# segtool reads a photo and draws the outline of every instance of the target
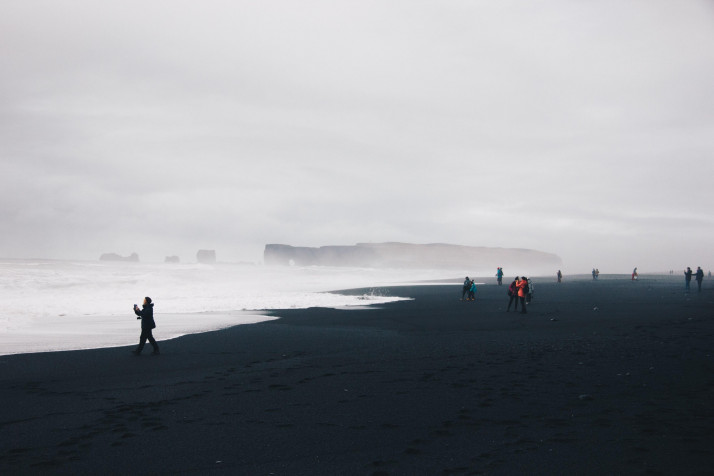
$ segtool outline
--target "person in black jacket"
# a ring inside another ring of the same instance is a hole
[[[152,355],[159,355],[159,348],[157,343],[152,334],[152,330],[156,327],[153,315],[153,307],[154,305],[150,297],[145,297],[142,308],[140,311],[137,305],[134,305],[134,311],[137,316],[137,319],[141,319],[141,327],[142,331],[140,337],[140,341],[138,347],[132,352],[136,355],[140,355],[147,340],[150,342],[154,349]]]
[[[686,267],[688,268],[684,271],[685,279],[685,291],[689,293],[690,288],[690,284],[692,277],[693,273],[690,267]]]
[[[695,278],[697,282],[698,288],[698,292],[701,292],[702,282],[704,278],[704,273],[700,266],[699,268],[698,266],[695,276]]]
[[[461,300],[464,301],[464,297],[468,297],[468,293],[470,289],[471,285],[471,281],[469,277],[467,276],[466,276],[462,289],[462,296]]]

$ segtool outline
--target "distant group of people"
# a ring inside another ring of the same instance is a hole
[[[697,267],[696,272],[692,271],[691,267],[687,267],[684,272],[685,280],[685,291],[689,293],[692,278],[696,279],[698,292],[701,292],[702,284],[704,277],[704,272],[701,267]],[[636,281],[639,279],[638,268],[636,267],[632,270],[631,279],[632,281]],[[599,275],[599,269],[593,268],[592,273],[593,280],[597,279]],[[558,274],[558,282],[561,282],[561,274],[559,269]],[[674,271],[670,269],[669,274],[673,276]],[[711,271],[709,271],[707,276],[711,277]]]
[[[519,277],[517,276],[511,284],[508,289],[509,303],[507,309],[508,312],[512,303],[516,302],[514,310],[517,310],[519,302],[522,293],[524,299],[521,303],[522,311],[525,314],[526,308],[525,306],[531,303],[534,293],[534,289],[533,280],[525,277]],[[498,285],[502,285],[502,282],[504,274],[502,267],[498,267],[496,274]],[[562,272],[558,269],[557,278],[560,283],[562,279]],[[525,290],[521,293],[520,293],[519,289]]]
[[[508,293],[509,301],[507,307],[506,312],[510,312],[511,305],[514,305],[514,310],[518,311],[519,303],[521,308],[521,313],[527,314],[527,306],[531,304],[534,292],[533,280],[526,277],[520,277],[516,276],[512,283],[508,286]],[[702,282],[704,278],[704,272],[699,266],[695,272],[688,266],[684,273],[685,277],[685,282],[687,293],[690,289],[690,284],[693,276],[697,283],[698,289],[701,293]],[[476,285],[473,279],[467,276],[463,284],[462,295],[461,300],[474,301],[476,293]],[[496,272],[497,284],[502,285],[504,273],[503,268],[498,267]],[[638,269],[636,266],[631,273],[631,280],[636,282],[639,278]],[[592,273],[592,280],[598,280],[600,272],[598,268],[593,268]],[[556,275],[558,284],[562,282],[563,274],[561,270],[558,270]],[[711,270],[708,275],[711,277]]]
[[[477,289],[476,286],[475,281],[471,279],[467,276],[463,284],[462,295],[461,300],[464,300],[465,296],[467,301],[475,301],[475,297]]]
[[[688,267],[684,270],[685,284],[685,292],[690,292],[692,278],[694,277],[697,283],[697,288],[698,292],[701,292],[703,279],[704,279],[704,272],[701,267],[697,267],[696,273],[690,268],[692,267]],[[636,276],[637,267],[633,272],[633,280],[637,279],[637,274]],[[674,276],[674,270],[670,270],[669,274]],[[708,272],[708,277],[711,278],[711,271]]]
[[[696,273],[693,272],[690,267],[686,267],[688,268],[684,271],[685,279],[685,291],[690,291],[690,285],[693,274],[694,275],[698,288],[698,292],[702,292],[701,291],[702,282],[704,277],[704,273],[701,267],[697,267]]]
[[[520,301],[522,315],[523,314],[527,314],[527,305],[530,305],[533,294],[533,284],[525,277],[520,277],[516,276],[513,282],[509,285],[508,292],[509,301],[506,311],[509,312],[511,305],[515,302],[514,310],[518,312],[518,306]]]

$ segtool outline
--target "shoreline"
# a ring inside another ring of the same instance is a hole
[[[92,316],[92,320],[102,323],[108,329],[92,331],[87,325],[83,326],[87,337],[111,335],[106,344],[90,344],[84,347],[58,341],[58,337],[68,332],[62,329],[63,324],[61,319],[50,323],[55,332],[44,333],[34,329],[9,335],[0,335],[0,356],[102,349],[123,347],[136,345],[140,329],[134,325],[134,316],[127,313],[128,317],[115,315],[109,316]],[[240,325],[253,324],[267,320],[278,319],[274,316],[281,309],[268,309],[264,310],[242,310],[177,313],[173,312],[156,314],[160,325],[156,340],[166,341],[189,335],[221,330]],[[461,286],[461,278],[420,281],[412,283],[398,283],[372,287],[365,287],[321,292],[317,294],[368,295],[379,289],[407,289],[417,286]],[[660,281],[676,281],[679,277],[667,275],[641,275],[639,282]],[[368,303],[329,308],[338,310],[348,310],[371,309],[384,303],[372,304]],[[477,286],[496,286],[495,277],[475,276]],[[610,274],[601,276],[600,281],[617,281],[630,280],[630,276],[622,274]],[[196,328],[194,322],[205,316],[211,316],[215,321],[207,328]],[[537,284],[555,282],[553,276],[534,276]],[[589,281],[593,279],[588,275],[574,275],[567,278],[571,281]],[[503,285],[507,286],[512,277],[504,277]],[[405,295],[404,299],[411,299]],[[42,328],[47,329],[47,325]]]
[[[47,333],[46,327],[42,330],[30,329],[26,332],[17,332],[11,335],[0,335],[0,356],[63,352],[119,348],[137,344],[141,330],[135,317],[127,313],[127,316],[92,316],[102,328],[93,331],[86,326],[82,328],[87,339],[102,336],[106,344],[90,344],[86,347],[79,347],[74,343],[63,343],[58,339],[68,331],[63,330],[61,319],[54,323],[54,332]],[[162,336],[160,340],[167,341],[188,335],[225,329],[234,326],[251,324],[274,319],[265,312],[255,311],[231,311],[227,312],[212,311],[195,313],[161,313],[156,316],[160,318],[161,332],[166,332],[166,336]],[[211,328],[198,330],[190,327],[190,323],[208,315],[213,319]],[[72,334],[73,342],[77,339],[76,334]],[[105,337],[108,332],[111,337]],[[21,350],[13,352],[14,348]]]
[[[587,474],[704,473],[710,469],[714,414],[709,404],[714,393],[712,289],[684,296],[683,283],[602,281],[538,282],[529,315],[506,313],[505,286],[480,286],[476,302],[460,302],[460,286],[412,286],[414,300],[384,304],[361,311],[317,308],[274,311],[280,319],[166,340],[159,357],[129,355],[129,347],[0,356],[0,424],[6,437],[0,443],[0,470],[5,474],[38,473],[42,474],[139,473],[226,474],[462,474],[485,473]],[[403,296],[403,288],[381,288]]]

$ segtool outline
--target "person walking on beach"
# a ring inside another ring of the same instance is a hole
[[[518,282],[517,287],[518,297],[520,301],[521,307],[521,314],[527,314],[526,305],[526,296],[529,290],[528,287],[528,280],[525,276]]]
[[[506,312],[510,311],[511,304],[515,301],[515,311],[519,310],[518,309],[518,290],[517,286],[520,278],[516,276],[513,282],[509,285],[508,290],[509,301]]]
[[[698,266],[695,276],[695,278],[697,282],[698,288],[698,292],[702,292],[701,291],[702,282],[704,278],[704,273],[700,266],[699,268]]]
[[[463,301],[465,296],[467,297],[467,293],[468,293],[471,286],[471,282],[470,277],[466,276],[462,289],[462,296],[461,300]]]
[[[597,269],[593,268],[592,273],[592,279],[595,280],[596,280],[597,276],[596,274],[596,270]]]
[[[638,278],[637,267],[635,267],[632,273],[632,279],[633,281],[638,280]]]
[[[692,277],[693,273],[690,267],[687,267],[687,268],[684,273],[685,277],[685,290],[687,293],[690,289],[690,284]]]
[[[502,285],[503,275],[504,275],[503,271],[501,267],[499,267],[498,266],[496,275],[497,279],[497,282],[499,286]]]
[[[153,307],[154,305],[150,297],[145,297],[143,303],[141,311],[135,303],[134,310],[135,313],[141,321],[141,332],[139,346],[132,352],[136,355],[140,355],[147,340],[147,338],[154,350],[153,350],[152,355],[159,355],[159,348],[157,343],[152,334],[152,330],[156,327],[153,315]]]
[[[562,274],[561,270],[558,270],[557,275],[557,282],[560,283],[562,282]]]

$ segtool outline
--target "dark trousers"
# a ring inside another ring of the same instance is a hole
[[[527,299],[524,297],[519,297],[519,298],[521,305],[522,308],[521,313],[527,313],[525,300]],[[517,307],[516,308],[517,310]]]
[[[515,299],[515,308],[513,309],[517,310],[518,308],[518,304],[519,300],[517,296],[517,295],[514,294],[510,296],[509,302],[507,307],[507,311],[510,310],[511,305],[514,301]]]
[[[158,345],[152,334],[152,329],[142,329],[140,337],[140,341],[136,351],[138,354],[142,351],[145,344],[148,338],[148,340],[156,353],[159,351]]]
[[[698,291],[701,292],[702,280],[697,279],[696,282],[697,280]]]

